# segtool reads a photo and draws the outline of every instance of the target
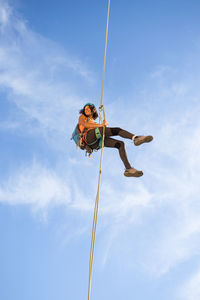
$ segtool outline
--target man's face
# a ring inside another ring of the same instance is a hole
[[[85,108],[85,113],[88,117],[89,116],[91,115],[91,110],[88,104]]]

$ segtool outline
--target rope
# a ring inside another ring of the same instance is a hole
[[[105,125],[103,128],[103,135],[101,153],[100,163],[99,174],[98,185],[96,198],[94,212],[93,222],[92,235],[91,244],[90,255],[89,272],[89,276],[88,295],[88,300],[90,300],[91,286],[92,272],[94,253],[95,240],[96,232],[97,220],[99,201],[100,186],[101,180],[101,174],[102,166],[103,152],[105,133]],[[102,122],[101,113],[102,110],[103,112],[103,116],[105,121],[106,119],[105,114],[105,110],[103,104],[103,98],[104,82],[105,68],[106,60],[107,46],[108,28],[109,18],[110,4],[110,0],[108,0],[108,7],[107,18],[106,35],[105,46],[104,55],[103,74],[102,79],[101,94],[99,111],[100,113],[99,115],[100,123]]]

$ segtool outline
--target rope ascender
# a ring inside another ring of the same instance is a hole
[[[101,174],[102,164],[103,152],[105,133],[105,125],[103,128],[103,135],[101,151],[100,165],[99,172],[98,185],[96,198],[94,210],[93,224],[92,231],[91,246],[90,253],[89,272],[88,296],[88,300],[90,300],[91,286],[92,272],[93,262],[94,252],[95,240],[96,232],[97,220],[99,201],[100,186],[101,178]],[[106,120],[105,114],[105,110],[103,104],[103,99],[104,81],[105,69],[106,59],[107,47],[108,27],[109,20],[110,4],[110,0],[108,0],[107,24],[106,29],[106,33],[105,46],[104,55],[103,74],[102,79],[101,94],[99,112],[99,119],[101,124],[102,122],[101,112],[103,112],[103,119]]]

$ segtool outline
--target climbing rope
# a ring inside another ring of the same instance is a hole
[[[98,185],[96,198],[94,210],[93,224],[92,231],[91,246],[90,253],[89,272],[89,276],[88,295],[88,300],[90,300],[91,286],[92,272],[94,253],[94,249],[96,232],[97,220],[99,201],[100,186],[101,178],[102,162],[103,156],[103,152],[105,133],[105,125],[103,128],[103,134],[101,152],[100,164],[99,173]],[[105,70],[106,58],[107,48],[108,28],[109,19],[110,5],[110,0],[108,0],[107,24],[106,29],[106,33],[105,46],[104,55],[103,74],[102,79],[101,94],[99,112],[99,119],[101,124],[102,122],[101,112],[103,111],[103,119],[106,120],[105,114],[105,110],[103,104],[103,100],[104,80]]]

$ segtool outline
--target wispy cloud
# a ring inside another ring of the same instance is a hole
[[[3,31],[7,25],[8,25],[10,16],[12,12],[11,8],[7,3],[7,2],[1,0],[0,3],[0,29],[2,33]]]
[[[6,121],[5,122],[1,122],[0,126],[0,130],[14,130],[18,128],[19,126],[20,128],[20,124],[16,122]]]
[[[200,94],[196,82],[199,77],[199,73],[190,77],[179,73],[182,71],[170,66],[158,66],[149,76],[147,81],[132,101],[132,94],[126,106],[123,99],[107,105],[110,126],[120,126],[137,134],[152,133],[155,138],[153,143],[136,148],[127,141],[127,152],[133,165],[144,170],[144,177],[140,179],[123,178],[123,166],[118,156],[117,150],[105,149],[104,165],[99,213],[102,222],[99,222],[99,232],[108,242],[103,257],[103,265],[108,260],[113,249],[118,250],[127,252],[123,263],[131,264],[132,252],[138,265],[151,275],[160,276],[170,272],[176,266],[188,260],[197,253],[200,239],[199,205],[200,139],[199,102]],[[0,22],[1,26],[0,47],[0,87],[8,92],[10,100],[31,120],[36,120],[45,133],[56,131],[64,135],[71,126],[73,114],[83,102],[82,98],[75,88],[82,80],[90,86],[92,82],[91,70],[78,59],[70,56],[59,46],[29,29],[27,23],[17,16],[8,5],[0,1]],[[59,153],[56,153],[58,158],[55,164],[62,165],[71,175],[64,175],[59,169],[53,170],[45,167],[43,162],[27,164],[13,174],[0,185],[0,201],[12,205],[26,204],[37,210],[45,210],[52,205],[64,205],[82,216],[92,212],[96,194],[97,176],[96,160],[88,161],[76,153],[67,158],[67,163],[63,163],[63,157],[59,160]],[[6,119],[0,128],[18,128],[19,119],[11,125]],[[122,235],[125,241],[124,249],[121,241]],[[77,85],[73,82],[76,77]],[[78,234],[82,232],[78,229]]]
[[[152,276],[162,276],[171,271],[176,267],[188,261],[199,252],[200,233],[199,212],[200,214],[199,197],[200,190],[199,185],[200,159],[198,154],[200,145],[200,125],[199,116],[200,108],[199,103],[200,93],[195,79],[200,74],[183,75],[178,69],[175,73],[173,68],[165,68],[156,76],[155,83],[150,78],[151,86],[147,85],[142,94],[138,94],[138,106],[134,106],[132,111],[127,111],[122,103],[117,103],[114,118],[120,108],[121,116],[125,115],[128,121],[127,129],[134,128],[133,133],[152,133],[155,139],[152,144],[136,150],[131,149],[132,145],[127,147],[129,156],[136,166],[143,168],[145,176],[141,184],[133,182],[131,186],[121,178],[117,179],[115,175],[120,176],[118,170],[119,166],[109,162],[114,160],[114,154],[112,158],[107,152],[105,160],[109,167],[106,171],[108,175],[107,181],[115,176],[116,186],[111,189],[108,197],[103,195],[102,199],[109,199],[110,211],[115,222],[111,221],[113,229],[109,232],[112,242],[108,246],[109,252],[104,256],[104,264],[109,257],[109,253],[118,248],[122,251],[121,238],[126,236],[126,246],[123,250],[126,254],[128,266],[130,264],[131,254],[134,253],[133,268],[135,261],[147,273]],[[117,218],[118,207],[123,218]],[[129,241],[130,234],[132,236],[133,242]],[[127,209],[123,211],[123,202]],[[134,110],[134,118],[130,117]],[[127,248],[131,249],[127,256]],[[171,74],[173,80],[169,79]],[[146,99],[147,93],[149,97]]]
[[[83,103],[83,96],[77,92],[76,88],[81,89],[81,85],[86,84],[89,86],[93,85],[95,76],[89,69],[87,65],[78,58],[69,54],[60,46],[37,33],[33,32],[22,18],[18,16],[15,10],[11,8],[6,1],[0,1],[0,24],[1,28],[0,35],[0,88],[9,94],[9,100],[13,102],[20,110],[24,112],[29,119],[38,121],[39,125],[46,130],[57,131],[63,133],[70,128],[69,122],[71,119],[71,112],[77,111]]]
[[[61,179],[54,171],[47,168],[40,166],[38,163],[34,162],[30,166],[19,169],[17,173],[12,176],[9,176],[8,180],[0,185],[0,202],[12,205],[29,205],[35,210],[43,210],[52,205],[66,205],[70,203],[71,199],[70,191],[67,180]]]
[[[200,269],[198,268],[194,274],[186,281],[184,283],[182,287],[179,291],[179,294],[177,294],[177,298],[181,300],[198,300],[200,297]]]

